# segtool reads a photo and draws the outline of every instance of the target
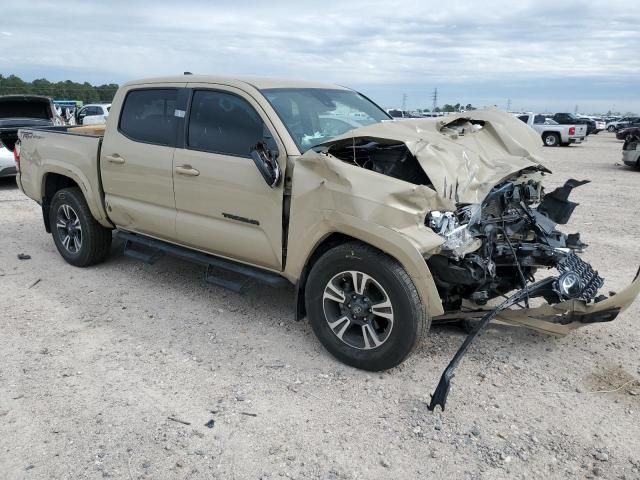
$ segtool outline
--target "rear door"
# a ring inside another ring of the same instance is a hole
[[[119,227],[175,242],[175,204],[173,188],[173,159],[175,148],[177,125],[182,122],[179,110],[181,99],[185,93],[184,84],[173,84],[169,86],[142,88],[133,88],[126,93],[118,118],[111,118],[101,149],[101,170],[107,211],[109,216]]]
[[[174,186],[177,212],[176,229],[180,243],[214,254],[277,270],[282,269],[282,240],[283,182],[273,190],[266,184],[251,158],[250,150],[265,139],[278,149],[280,168],[284,172],[286,161],[286,152],[266,114],[257,101],[249,95],[234,87],[205,85],[194,85],[187,114],[188,122],[184,137],[184,148],[177,148],[174,158]]]

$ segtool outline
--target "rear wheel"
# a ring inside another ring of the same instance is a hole
[[[545,133],[544,133],[542,138],[545,146],[552,147],[558,146],[560,143],[560,138],[558,134],[556,133],[551,132],[547,132]]]
[[[56,192],[50,206],[49,217],[51,231],[56,247],[63,258],[72,265],[80,267],[86,267],[103,261],[109,253],[112,239],[111,230],[100,225],[93,217],[82,193],[79,188],[67,188]]]
[[[428,317],[414,284],[400,264],[380,251],[359,242],[353,242],[335,247],[324,254],[311,269],[306,286],[306,307],[311,325],[318,338],[328,351],[341,361],[357,368],[374,371],[384,370],[398,365],[410,354],[428,328]]]
[[[607,126],[607,130],[610,132],[614,132],[615,131],[615,127],[612,125],[608,127]]]

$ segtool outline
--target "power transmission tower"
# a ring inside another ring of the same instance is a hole
[[[507,100],[507,110],[508,112],[511,111],[511,100],[509,97]]]
[[[578,107],[579,107],[577,104],[575,105],[574,114],[577,114],[579,109]]]
[[[436,86],[432,95],[432,111],[435,112],[435,111],[438,106],[438,90]]]
[[[402,100],[402,110],[405,111],[406,111],[407,97],[406,93],[403,93]]]

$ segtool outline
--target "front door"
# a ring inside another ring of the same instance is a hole
[[[173,188],[173,159],[175,148],[177,125],[182,122],[176,114],[180,92],[186,92],[177,87],[131,89],[127,92],[121,109],[120,119],[112,118],[109,122],[117,122],[117,127],[110,124],[101,149],[101,168],[107,212],[116,225],[122,228],[164,239],[175,241],[175,202]]]
[[[226,86],[214,87],[205,84],[202,88],[194,87],[187,114],[188,122],[184,140],[184,148],[177,148],[174,157],[174,188],[177,214],[176,221],[176,233],[180,243],[214,254],[277,270],[282,269],[282,229],[283,183],[272,189],[266,184],[249,154],[254,147],[268,137],[274,138],[279,152],[280,167],[284,172],[286,154],[278,139],[272,134],[275,130],[257,102],[239,90]]]

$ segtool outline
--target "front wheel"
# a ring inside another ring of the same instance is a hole
[[[608,127],[607,126],[607,130],[610,132],[614,132],[615,131],[615,127],[612,125]]]
[[[311,325],[317,337],[327,350],[342,362],[360,369],[378,371],[396,367],[411,353],[428,329],[428,315],[415,286],[406,272],[398,262],[380,251],[359,242],[352,242],[335,247],[324,254],[314,265],[310,271],[305,291],[306,307]]]
[[[112,239],[111,231],[98,223],[92,215],[80,188],[67,188],[56,192],[50,206],[49,217],[51,231],[56,247],[63,258],[72,265],[80,267],[86,267],[103,261],[109,253]]]

